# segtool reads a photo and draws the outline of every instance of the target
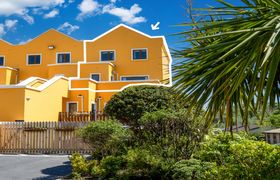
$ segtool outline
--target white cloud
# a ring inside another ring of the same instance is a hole
[[[18,22],[18,20],[13,20],[7,19],[5,22],[5,26],[8,30],[13,29],[15,28]]]
[[[21,45],[25,44],[33,40],[31,37],[30,39],[27,39],[29,40],[19,42],[18,44]]]
[[[88,17],[94,15],[94,13],[98,13],[100,9],[100,5],[101,6],[97,1],[93,0],[84,0],[78,5],[78,10],[79,8],[80,12],[77,17],[77,20],[82,20],[86,17]]]
[[[52,18],[56,17],[59,13],[59,10],[57,9],[55,9],[46,14],[44,16],[45,19]]]
[[[142,9],[138,4],[134,4],[130,9],[127,9],[123,7],[116,7],[115,5],[111,4],[110,4],[103,7],[103,13],[107,13],[118,17],[120,18],[122,22],[132,25],[139,23],[145,22],[147,21],[145,17],[140,16],[136,16],[142,11]]]
[[[65,32],[69,35],[73,32],[79,29],[79,26],[75,25],[72,25],[68,22],[63,23],[65,24],[60,25],[57,29],[57,30]]]
[[[48,9],[52,7],[54,7],[62,5],[65,1],[66,0],[5,0],[0,0],[0,16],[6,16],[17,15],[21,17],[29,23],[31,24],[34,23],[34,18],[30,15],[28,14],[30,8],[39,8],[47,10]]]
[[[0,38],[4,36],[7,32],[7,31],[14,30],[18,22],[18,20],[14,20],[6,19],[4,23],[0,23]]]
[[[6,34],[4,27],[4,24],[0,24],[0,38]]]
[[[82,20],[87,17],[92,16],[95,14],[110,14],[119,17],[121,21],[130,25],[133,25],[138,23],[147,22],[146,18],[141,16],[137,16],[142,10],[142,8],[137,4],[135,4],[128,9],[123,7],[118,7],[115,5],[118,0],[110,0],[110,2],[109,3],[104,5],[100,4],[99,4],[97,0],[83,0],[81,4],[79,4],[78,8],[80,11],[79,15],[77,16],[77,20]]]

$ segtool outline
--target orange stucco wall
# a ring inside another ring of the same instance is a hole
[[[23,80],[28,78],[32,76],[35,76],[43,78],[48,78],[54,74],[53,69],[49,72],[48,69],[48,64],[56,64],[56,54],[59,52],[71,52],[71,62],[74,63],[83,60],[83,41],[77,41],[55,30],[51,29],[38,37],[31,41],[26,44],[20,45],[11,45],[4,42],[0,43],[0,55],[5,57],[5,66],[19,69],[19,80]],[[41,54],[41,65],[27,65],[27,54]],[[51,50],[47,48],[52,44],[55,48]]]
[[[123,25],[121,25],[98,39],[91,41],[86,41],[85,47],[83,41],[78,41],[57,31],[52,29],[42,34],[28,43],[20,45],[13,45],[0,40],[0,55],[5,57],[4,67],[0,67],[0,106],[4,111],[0,112],[0,121],[12,121],[16,120],[35,121],[56,121],[58,118],[58,113],[62,111],[67,111],[67,102],[78,102],[78,111],[91,111],[91,104],[95,103],[98,111],[102,111],[107,102],[110,100],[111,96],[132,84],[141,84],[146,83],[159,84],[170,77],[169,66],[170,61],[168,52],[166,48],[164,39],[161,37],[150,37],[133,30]],[[148,58],[144,60],[132,60],[132,49],[138,49],[143,48],[148,49]],[[115,50],[115,60],[111,62],[100,62],[100,50]],[[16,84],[31,77],[39,77],[47,80],[38,80],[27,84],[33,88],[2,86],[7,85]],[[71,53],[71,62],[64,64],[57,64],[56,59],[57,53],[67,52]],[[27,54],[41,54],[41,64],[35,65],[27,65]],[[120,81],[122,76],[134,76],[145,75],[149,76],[149,80],[145,81]],[[55,82],[49,87],[41,91],[37,90],[54,77],[58,77],[59,74],[70,79],[70,84],[67,79],[63,78]],[[89,79],[91,73],[99,73],[101,76],[100,83]],[[54,49],[49,49],[48,46],[54,46]]]
[[[124,27],[120,27],[115,30],[95,41],[87,43],[87,62],[100,62],[100,50],[116,50],[116,60],[111,62],[115,65],[116,76],[118,77],[117,80],[120,80],[120,76],[137,75],[149,75],[150,79],[156,79],[161,80],[163,79],[162,64],[162,52],[161,48],[163,44],[162,38],[155,38],[151,39]],[[148,60],[132,60],[132,49],[136,49],[139,48],[148,48]]]

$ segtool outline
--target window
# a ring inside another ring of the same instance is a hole
[[[69,113],[76,113],[78,110],[78,106],[77,102],[69,102],[67,103],[68,107],[67,109]]]
[[[4,66],[4,56],[0,56],[0,66]]]
[[[147,49],[134,49],[132,50],[133,56],[133,60],[136,60],[147,59]]]
[[[91,79],[92,79],[96,81],[100,81],[100,74],[91,74]]]
[[[58,53],[57,56],[57,63],[70,63],[70,58],[71,60],[70,53]]]
[[[115,59],[115,51],[101,51],[101,61],[114,61]]]
[[[124,75],[122,78],[121,76],[121,81],[135,81],[148,80],[148,76],[127,76],[125,77]]]
[[[28,55],[28,65],[36,65],[41,64],[41,55]]]

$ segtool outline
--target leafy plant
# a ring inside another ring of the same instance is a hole
[[[240,6],[231,4],[224,0],[216,0],[222,5],[218,7],[200,8],[195,12],[191,12],[193,22],[181,24],[189,28],[184,32],[178,34],[185,41],[191,43],[184,48],[176,51],[174,53],[178,60],[174,67],[174,87],[180,95],[192,107],[196,107],[198,111],[207,106],[205,116],[209,125],[217,116],[221,117],[226,113],[226,127],[232,128],[234,117],[238,117],[238,111],[240,113],[244,124],[247,128],[248,124],[249,109],[256,113],[259,108],[261,111],[260,119],[262,120],[268,105],[274,108],[276,101],[279,96],[280,70],[279,62],[280,48],[280,2],[272,0],[239,0]]]
[[[105,108],[105,113],[109,115],[114,117],[120,121],[124,123],[133,126],[138,126],[138,121],[142,116],[146,112],[151,112],[156,111],[160,109],[175,109],[180,106],[179,101],[176,101],[173,95],[174,94],[170,89],[166,87],[148,86],[137,86],[133,87],[129,87],[121,92],[114,95],[107,104]]]
[[[79,130],[79,134],[84,140],[86,142],[90,143],[94,151],[93,152],[94,157],[98,158],[102,158],[102,157],[107,155],[118,154],[125,150],[125,145],[129,140],[131,136],[131,135],[130,131],[126,128],[124,128],[122,124],[114,120],[107,120],[105,121],[98,121],[91,123],[83,128]]]

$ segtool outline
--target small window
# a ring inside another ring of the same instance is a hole
[[[148,76],[130,76],[126,77],[121,77],[121,81],[135,81],[148,80]]]
[[[115,59],[115,51],[101,51],[101,61],[114,61]]]
[[[28,65],[36,65],[41,64],[41,55],[28,55]]]
[[[147,49],[134,49],[133,52],[133,60],[136,60],[147,59]]]
[[[0,56],[0,66],[4,66],[4,57],[2,56]]]
[[[68,112],[71,113],[76,113],[78,110],[78,104],[75,102],[71,103],[73,102],[69,102],[68,105]]]
[[[70,63],[70,53],[58,53],[57,56],[57,63]]]
[[[100,81],[100,74],[91,74],[91,79],[92,79],[96,81]]]

